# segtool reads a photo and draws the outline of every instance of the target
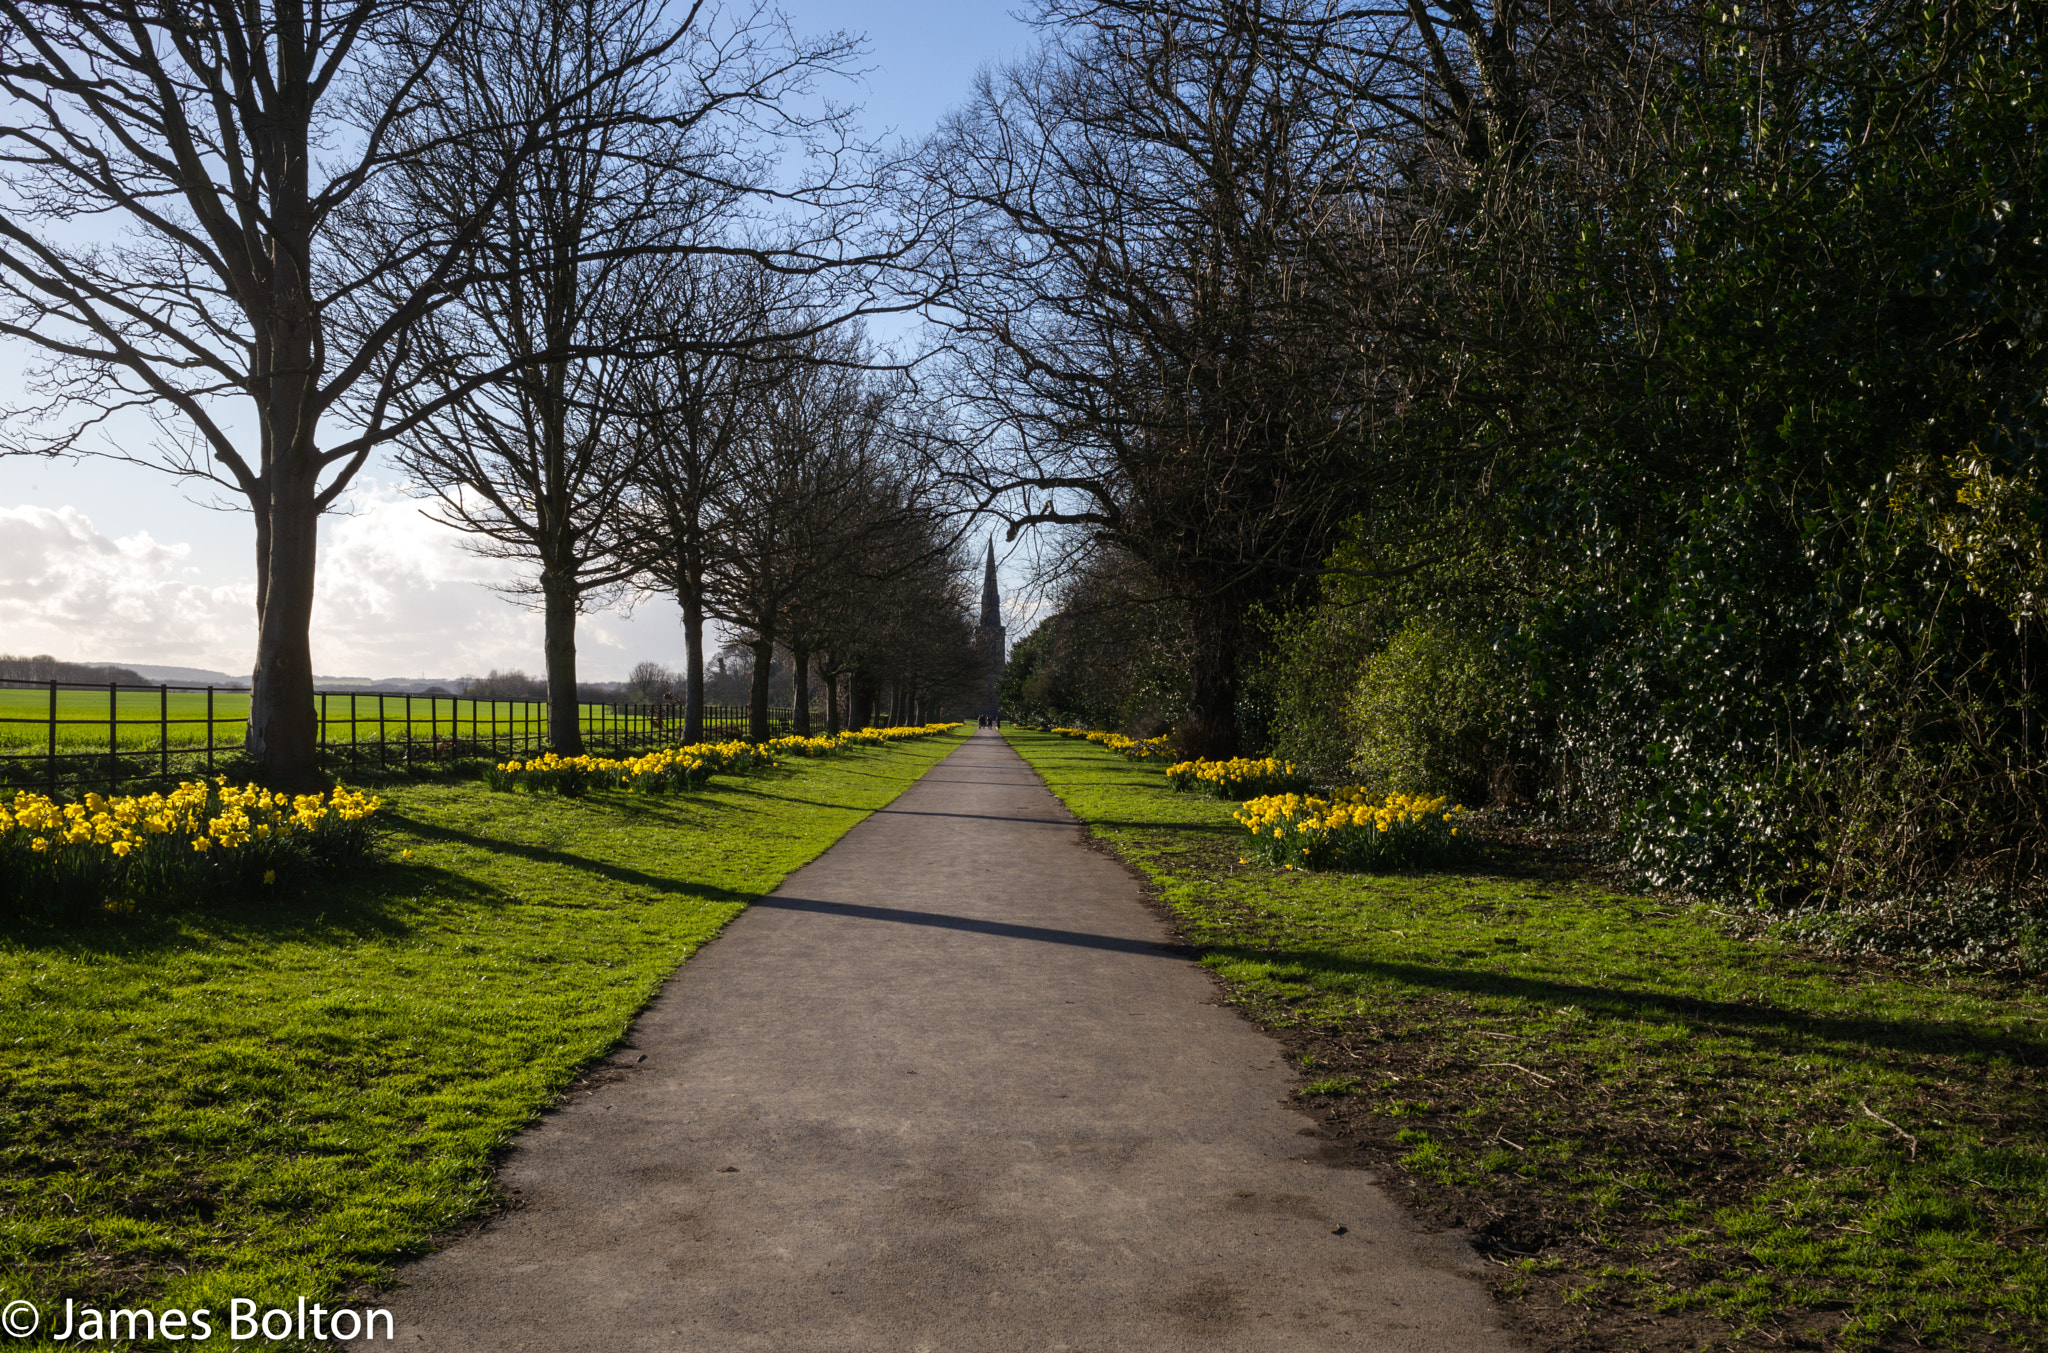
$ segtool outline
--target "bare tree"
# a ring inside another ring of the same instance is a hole
[[[1048,7],[1044,21],[1070,25],[1030,62],[984,78],[971,102],[931,143],[932,172],[956,194],[963,275],[955,331],[964,354],[957,386],[985,434],[956,469],[1013,526],[1083,526],[1140,559],[1195,619],[1189,703],[1179,734],[1189,754],[1228,755],[1236,749],[1237,659],[1250,645],[1245,612],[1310,578],[1357,507],[1361,462],[1349,453],[1369,433],[1375,356],[1349,342],[1374,283],[1354,190],[1356,135],[1327,115],[1327,82],[1249,18],[1296,0],[1236,7]]]
[[[632,488],[619,520],[622,551],[634,558],[638,576],[676,599],[681,609],[686,644],[684,742],[703,740],[704,640],[707,586],[720,540],[719,506],[727,491],[736,448],[747,435],[760,398],[774,377],[770,366],[754,359],[761,341],[775,333],[784,285],[779,277],[738,259],[688,255],[659,260],[647,270],[648,318],[656,351],[631,369],[627,398],[632,434],[640,447]]]
[[[921,400],[907,374],[895,372],[871,375],[866,385],[878,417],[866,428],[858,475],[845,476],[845,485],[833,498],[806,503],[803,540],[806,561],[782,610],[781,639],[790,656],[798,690],[807,690],[814,669],[832,691],[837,676],[857,665],[858,634],[874,632],[879,617],[889,616],[906,580],[938,561],[949,561],[957,536],[941,527],[946,517],[928,469],[934,412]],[[809,705],[800,702],[794,714],[798,732],[810,733]],[[828,707],[827,724],[836,730],[836,719]]]
[[[543,148],[529,155],[510,137],[478,135],[419,149],[364,235],[373,243],[389,221],[435,215],[458,220],[474,212],[473,194],[519,158],[516,188],[475,250],[479,281],[419,327],[396,359],[411,373],[394,400],[404,410],[432,410],[398,446],[397,460],[438,502],[438,519],[478,538],[477,552],[528,562],[535,572],[511,590],[537,600],[544,617],[550,743],[560,753],[582,751],[574,635],[578,614],[632,577],[637,562],[613,549],[613,523],[639,458],[624,410],[635,366],[648,359],[646,273],[635,261],[691,246],[764,186],[769,156],[748,144],[754,121],[730,116],[735,103],[773,109],[804,91],[803,78],[845,55],[844,38],[785,51],[778,37],[748,30],[761,14],[744,15],[739,31],[678,46],[676,62],[650,63],[598,87],[589,78],[648,41],[665,19],[655,0],[525,0],[513,23],[453,42],[446,101],[458,125],[543,128]]]
[[[851,654],[856,683],[867,691],[871,719],[883,692],[887,692],[887,719],[894,723],[930,723],[944,707],[960,705],[987,675],[986,659],[974,642],[972,569],[957,540],[936,535],[941,523],[932,518],[926,544],[949,540],[950,548],[913,552],[883,587],[875,589],[867,624],[857,635]]]
[[[317,773],[310,639],[319,516],[334,504],[374,449],[438,410],[420,403],[401,413],[392,405],[403,366],[390,360],[421,319],[472,284],[472,254],[546,136],[546,118],[487,129],[512,150],[468,196],[468,213],[400,223],[379,253],[368,256],[337,241],[339,220],[421,149],[473,134],[439,105],[450,43],[497,22],[492,9],[462,0],[367,0],[310,6],[284,0],[204,0],[173,8],[127,0],[0,1],[0,88],[10,100],[0,146],[0,333],[36,346],[45,360],[31,375],[43,402],[21,410],[8,449],[46,454],[92,451],[86,435],[119,410],[142,408],[183,430],[156,456],[117,456],[221,485],[246,502],[256,522],[258,636],[247,744],[275,782],[306,782]],[[696,21],[695,9],[586,72],[587,87],[602,87],[664,57]],[[234,427],[235,400],[253,416],[248,434]],[[334,322],[340,306],[356,309],[345,333]],[[344,431],[323,427],[349,402]]]
[[[1535,446],[1570,408],[1520,397],[1532,367],[1567,373],[1615,328],[1564,323],[1535,298],[1592,254],[1572,247],[1609,216],[1597,198],[1639,164],[1644,132],[1644,70],[1685,23],[1665,0],[1622,4],[1426,3],[1363,9],[1315,0],[1046,0],[1037,12],[1049,41],[1033,59],[989,76],[929,145],[927,182],[956,202],[958,390],[977,423],[956,472],[1013,525],[1072,527],[1135,559],[1190,622],[1189,704],[1177,735],[1190,754],[1227,755],[1236,747],[1237,659],[1253,647],[1248,608],[1298,600],[1358,514],[1483,476],[1504,445]],[[1654,247],[1575,287],[1635,290],[1666,269]],[[1456,401],[1456,425],[1416,431]]]
[[[733,447],[733,463],[718,504],[719,548],[706,588],[706,611],[741,633],[756,655],[749,732],[756,737],[767,736],[767,677],[788,613],[814,576],[828,568],[862,528],[863,513],[870,500],[862,490],[883,468],[888,400],[869,378],[870,357],[859,331],[812,336],[756,360],[773,364],[774,380],[764,388],[744,437]]]

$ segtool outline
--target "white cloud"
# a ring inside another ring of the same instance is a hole
[[[205,576],[185,544],[162,544],[146,532],[111,539],[73,506],[0,508],[0,651],[49,652],[61,658],[173,664],[244,673],[252,665],[255,629],[253,569],[237,577]],[[325,675],[447,677],[507,667],[541,671],[541,618],[489,587],[516,576],[517,564],[472,555],[460,534],[422,515],[421,504],[395,487],[366,482],[353,496],[353,510],[323,523],[312,645],[315,670]],[[682,644],[673,606],[656,600],[631,618],[615,614],[584,616],[579,625],[579,675],[585,680],[617,680],[640,659],[679,663]],[[246,533],[246,520],[223,516],[222,527]]]
[[[47,652],[78,661],[120,655],[140,661],[248,670],[255,590],[249,580],[207,580],[187,564],[187,546],[159,543],[145,531],[114,539],[95,531],[89,519],[74,508],[0,507],[0,648],[13,652]]]
[[[505,667],[537,668],[541,644],[541,617],[489,589],[491,584],[514,579],[517,567],[508,561],[481,558],[464,549],[464,536],[424,515],[421,503],[398,490],[371,483],[352,495],[352,511],[325,520],[313,624],[314,666],[322,674],[376,677],[405,675],[452,676]]]

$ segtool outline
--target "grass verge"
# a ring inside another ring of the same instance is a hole
[[[64,1303],[213,1309],[217,1332],[232,1297],[285,1306],[358,1292],[440,1235],[492,1207],[494,1155],[618,1038],[665,977],[743,908],[907,786],[961,740],[958,734],[850,751],[667,796],[492,794],[476,783],[384,786],[382,862],[262,903],[59,924],[0,918],[0,1304],[21,1297],[60,1311]]]
[[[1244,1010],[1286,1039],[1304,1072],[1300,1093],[1353,1158],[1383,1171],[1394,1190],[1435,1223],[1463,1228],[1498,1268],[1494,1286],[1538,1348],[2041,1348],[2048,1339],[2048,1008],[2041,988],[1854,968],[1769,942],[1735,938],[1712,909],[1622,894],[1581,873],[1502,849],[1464,871],[1384,875],[1290,872],[1243,864],[1232,805],[1170,791],[1160,770],[1055,736],[1009,729],[1010,740],[1099,840],[1137,869]]]

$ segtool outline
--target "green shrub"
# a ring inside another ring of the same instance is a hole
[[[1349,711],[1353,731],[1352,768],[1362,783],[1382,792],[1450,796],[1464,802],[1484,802],[1501,759],[1499,732],[1503,672],[1490,648],[1478,636],[1445,620],[1419,617],[1410,619],[1366,665],[1352,690]]]

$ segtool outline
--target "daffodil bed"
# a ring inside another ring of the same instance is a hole
[[[1245,802],[1232,816],[1249,833],[1244,856],[1282,869],[1346,869],[1374,872],[1424,868],[1451,864],[1469,856],[1470,834],[1461,837],[1459,822],[1465,811],[1443,798],[1391,794],[1376,796],[1359,787],[1335,789],[1328,798],[1291,794],[1264,796]]]
[[[50,1321],[68,1298],[96,1307],[212,1308],[217,1324],[235,1297],[286,1307],[334,1300],[390,1279],[395,1265],[500,1204],[492,1170],[508,1142],[624,1036],[636,1012],[697,946],[958,745],[954,737],[864,747],[686,794],[557,796],[489,793],[473,780],[380,785],[376,853],[360,866],[125,916],[0,910],[0,1304],[30,1298]]]
[[[1854,965],[1737,931],[1706,906],[1629,894],[1552,856],[1495,843],[1458,868],[1377,874],[1242,864],[1233,806],[1171,791],[1157,773],[1033,731],[1007,730],[1013,744],[1098,840],[1146,876],[1184,938],[1247,1013],[1274,1031],[1302,1068],[1301,1102],[1321,1119],[1325,1148],[1371,1169],[1429,1225],[1462,1227],[1486,1258],[1505,1314],[1535,1345],[1610,1348],[2033,1350],[2048,1347],[2048,999],[2040,985]]]
[[[89,793],[75,803],[19,791],[0,807],[0,905],[53,909],[81,905],[127,910],[141,904],[253,886],[275,886],[314,864],[334,864],[362,854],[369,844],[371,823],[381,800],[343,787],[328,793],[291,795],[252,785],[237,787],[221,778],[181,783],[171,791],[112,797]]]
[[[1098,745],[1134,761],[1173,761],[1175,756],[1168,736],[1163,735],[1147,739],[1135,739],[1125,735],[1105,731],[1068,728],[1054,728],[1052,732],[1060,737],[1083,740]]]
[[[713,777],[775,767],[782,756],[815,758],[853,747],[870,747],[946,733],[960,726],[956,722],[923,725],[865,729],[831,736],[787,736],[756,744],[741,740],[694,744],[620,759],[587,755],[565,757],[549,752],[537,757],[500,763],[485,771],[485,783],[494,790],[580,794],[603,787],[641,793],[700,790]]]
[[[1169,786],[1177,792],[1196,792],[1235,802],[1268,795],[1305,793],[1310,787],[1307,778],[1293,762],[1269,758],[1237,758],[1224,761],[1202,760],[1181,761],[1170,766],[1166,773]]]

